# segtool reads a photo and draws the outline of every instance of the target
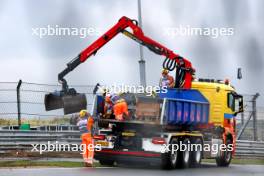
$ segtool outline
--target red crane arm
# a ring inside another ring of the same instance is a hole
[[[194,70],[192,66],[191,62],[175,53],[159,43],[155,41],[144,35],[140,27],[138,26],[136,21],[123,16],[115,25],[104,34],[85,49],[75,58],[67,64],[67,68],[62,71],[58,76],[59,81],[63,83],[65,88],[67,88],[67,84],[64,78],[64,76],[74,69],[81,63],[86,61],[91,55],[95,55],[97,51],[118,34],[122,33],[132,39],[145,46],[157,54],[165,56],[169,63],[166,64],[169,70],[172,70],[176,67],[184,73],[182,85],[178,85],[178,87],[187,88],[185,89],[191,88],[192,76]],[[126,28],[130,28],[132,31],[132,33],[126,30]],[[178,75],[180,73],[176,74],[176,80]]]

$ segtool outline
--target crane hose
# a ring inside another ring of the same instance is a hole
[[[182,66],[177,64],[176,59],[171,59],[167,57],[163,62],[163,68],[169,70],[169,71],[173,71],[174,69],[176,70],[175,81],[175,87],[178,88],[183,86],[184,85],[185,71],[186,71]]]
[[[173,59],[166,58],[163,63],[163,68],[169,70],[169,71],[173,71],[176,67],[177,63],[176,64],[176,60],[171,60]]]

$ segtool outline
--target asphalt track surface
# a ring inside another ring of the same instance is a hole
[[[0,169],[0,176],[88,176],[86,175],[93,176],[152,176],[210,176],[247,176],[251,175],[258,176],[264,176],[264,165],[230,165],[229,167],[225,168],[218,167],[214,164],[202,164],[201,168],[178,169],[174,170],[169,170],[169,171],[157,169],[156,167],[138,166],[129,167],[127,166],[108,168],[109,167],[93,168],[46,168],[42,167],[38,168],[8,168]]]

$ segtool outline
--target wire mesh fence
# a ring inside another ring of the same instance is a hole
[[[45,111],[44,100],[45,94],[61,89],[61,85],[43,84],[32,83],[26,82],[22,82],[20,90],[20,101],[21,115],[22,123],[30,122],[34,124],[38,125],[44,122],[50,124],[67,123],[67,119],[69,119],[73,116],[75,116],[75,114],[68,115],[64,115],[62,109],[50,111]],[[17,88],[18,82],[0,82],[0,125],[7,124],[13,125],[17,124],[18,111],[17,92]],[[87,108],[88,110],[91,109],[93,94],[92,93],[94,86],[90,85],[72,85],[77,91],[81,93],[85,93],[88,101]]]
[[[244,112],[239,114],[236,118],[237,122],[237,133],[239,133],[239,132],[243,126],[245,127],[243,132],[240,138],[238,139],[243,140],[253,140],[254,138],[257,140],[264,140],[264,107],[262,107],[258,106],[254,107],[254,97],[257,95],[248,95],[244,94],[243,96],[244,104]],[[254,118],[254,110],[256,115],[255,120]],[[255,121],[255,127],[254,124],[254,119]],[[256,135],[255,137],[253,136]]]
[[[44,102],[44,98],[45,94],[61,89],[61,85],[57,84],[41,84],[25,82],[22,82],[20,90],[21,115],[21,119],[22,123],[29,123],[32,125],[50,125],[69,124],[71,118],[76,116],[76,114],[64,115],[62,109],[58,110],[48,111],[45,110]],[[18,123],[17,119],[18,115],[17,88],[18,82],[0,82],[0,125],[17,125]],[[241,128],[247,121],[251,115],[254,110],[253,105],[253,95],[243,95],[244,99],[244,106],[245,112],[237,116],[237,133]],[[258,140],[264,140],[264,107],[257,107],[256,111],[257,123],[256,127],[257,135]],[[94,85],[72,85],[77,91],[81,93],[85,93],[88,101],[87,108],[89,110],[91,110],[93,98],[93,93]],[[254,131],[253,118],[251,117],[240,139],[244,139],[249,140],[253,139],[254,135]]]

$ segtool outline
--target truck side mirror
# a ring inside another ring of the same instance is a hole
[[[237,71],[237,79],[242,79],[242,68],[238,68]]]
[[[242,95],[239,99],[239,112],[243,112],[244,110],[243,99]]]
[[[236,95],[235,98],[235,114],[236,116],[239,112],[240,113],[244,111],[243,102],[243,96],[239,95]]]
[[[238,94],[234,92],[231,92],[226,95],[228,96],[227,99],[228,103],[227,106],[234,111],[235,116],[236,115],[241,112],[243,112],[243,96]]]

